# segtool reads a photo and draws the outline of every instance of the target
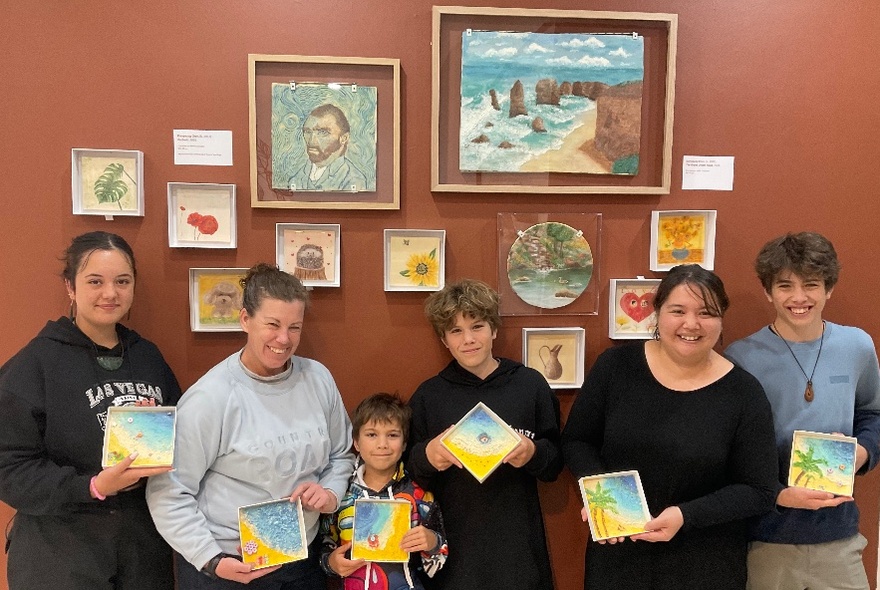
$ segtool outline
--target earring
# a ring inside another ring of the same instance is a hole
[[[69,313],[69,319],[73,322],[75,322],[76,316],[76,304],[75,300],[72,299],[70,304]]]
[[[653,329],[652,336],[653,340],[658,341],[660,340],[660,337],[659,326],[655,326],[654,331]]]

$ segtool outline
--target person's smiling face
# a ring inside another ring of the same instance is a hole
[[[257,375],[266,376],[277,375],[283,371],[287,362],[295,352],[300,341],[306,303],[298,300],[290,302],[264,297],[252,317],[244,307],[240,312],[240,323],[247,336],[247,341],[240,358],[245,367]]]
[[[790,340],[807,340],[818,338],[822,330],[822,315],[825,305],[831,294],[831,290],[827,290],[821,277],[802,277],[790,271],[782,271],[773,281],[770,292],[766,294],[768,299],[774,306],[776,313],[774,324],[781,333],[780,335]]]
[[[661,347],[674,357],[681,359],[698,360],[703,357],[707,358],[720,337],[722,326],[721,316],[714,315],[698,291],[685,282],[673,288],[658,312],[658,325]]]
[[[489,321],[464,316],[460,311],[456,317],[453,325],[445,331],[442,341],[459,365],[482,379],[486,377],[496,368],[497,364],[492,354],[493,341],[498,333],[490,327]]]
[[[109,250],[95,250],[85,255],[84,260],[75,277],[73,285],[66,281],[68,296],[76,303],[76,325],[87,335],[95,341],[97,334],[105,333],[109,328],[113,328],[130,310],[133,301],[135,280],[131,263],[124,253],[115,249]]]

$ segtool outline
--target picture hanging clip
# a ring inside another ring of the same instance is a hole
[[[639,35],[638,34],[637,32],[632,32],[632,38],[633,40],[637,40]]]
[[[294,81],[290,81],[289,83],[289,87],[291,91],[295,91],[296,89],[296,84],[298,84]]]
[[[522,230],[517,230],[517,236],[520,238],[524,237],[526,232]]]
[[[471,36],[473,31],[471,28],[467,28],[465,31],[465,35],[467,36]]]
[[[106,221],[112,221],[114,220],[114,216],[112,215],[105,215],[104,217]]]
[[[358,91],[358,86],[356,83],[352,83],[354,84],[351,84],[351,90],[353,93],[357,93]]]

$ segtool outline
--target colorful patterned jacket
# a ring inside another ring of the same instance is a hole
[[[321,565],[327,575],[339,577],[329,566],[329,556],[339,545],[351,541],[355,500],[364,497],[405,499],[411,504],[411,527],[421,525],[437,534],[438,544],[432,552],[411,553],[409,563],[384,563],[375,562],[363,567],[344,579],[343,590],[393,590],[413,588],[420,590],[424,587],[419,579],[420,574],[431,577],[443,566],[448,553],[442,515],[431,493],[422,489],[406,473],[401,462],[396,473],[383,491],[370,490],[365,484],[362,477],[364,465],[360,465],[352,476],[347,492],[340,502],[340,508],[337,513],[325,516],[322,521],[320,532],[322,538]]]

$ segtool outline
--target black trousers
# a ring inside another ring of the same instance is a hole
[[[199,571],[179,554],[175,555],[175,560],[178,583],[178,590],[327,590],[327,580],[318,562],[319,547],[317,542],[313,542],[309,549],[309,558],[286,564],[276,571],[254,580],[247,585],[223,579],[212,579]]]
[[[73,513],[61,516],[36,516],[18,513],[12,526],[7,563],[8,590],[174,590],[172,551],[156,531],[145,503],[116,507],[101,507],[92,512]]]

